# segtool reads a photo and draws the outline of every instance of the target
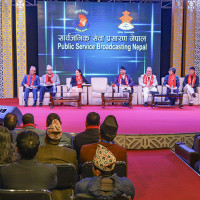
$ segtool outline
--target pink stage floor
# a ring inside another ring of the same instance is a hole
[[[117,119],[119,127],[118,133],[123,134],[148,134],[171,133],[183,133],[200,132],[200,106],[196,106],[190,107],[185,105],[183,109],[177,107],[169,108],[157,108],[153,109],[150,107],[137,106],[133,106],[133,110],[126,107],[118,106],[108,106],[104,109],[101,108],[101,106],[82,106],[81,110],[76,107],[64,106],[55,106],[52,110],[48,106],[38,107],[28,107],[18,106],[18,99],[14,99],[0,99],[0,105],[17,106],[21,110],[22,114],[28,113],[32,113],[35,117],[35,123],[39,129],[45,129],[45,124],[46,118],[48,114],[54,112],[60,115],[62,121],[63,131],[68,132],[74,132],[74,133],[83,131],[85,128],[85,121],[86,117],[89,112],[94,111],[100,114],[102,123],[106,115],[114,115]]]

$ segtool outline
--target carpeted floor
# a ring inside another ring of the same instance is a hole
[[[134,184],[136,192],[135,200],[199,200],[200,198],[199,194],[200,182],[200,177],[193,171],[181,160],[170,150],[166,149],[167,150],[128,150],[128,177]]]
[[[62,125],[65,132],[82,132],[85,128],[85,121],[86,117],[89,112],[94,111],[99,113],[101,117],[101,123],[107,115],[112,115],[116,116],[119,126],[118,133],[133,134],[146,134],[169,133],[181,133],[200,132],[200,119],[199,115],[200,111],[200,106],[196,106],[190,107],[185,105],[183,109],[177,107],[169,108],[157,108],[153,109],[150,107],[146,108],[142,106],[133,106],[133,110],[126,107],[118,106],[108,106],[104,109],[101,108],[101,106],[82,106],[81,110],[76,107],[66,106],[55,106],[52,110],[48,106],[38,107],[28,107],[18,106],[18,99],[0,99],[0,105],[16,106],[20,109],[23,114],[30,112],[35,116],[35,123],[39,129],[45,129],[45,123],[47,115],[52,112],[59,114],[61,118],[63,123]]]

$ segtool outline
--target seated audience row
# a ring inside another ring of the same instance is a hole
[[[49,114],[46,121],[47,130],[45,131],[36,128],[34,124],[34,118],[32,114],[28,113],[23,116],[23,129],[13,129],[13,135],[4,127],[0,127],[3,135],[7,134],[7,140],[2,138],[1,142],[5,141],[5,145],[9,143],[7,158],[2,159],[2,164],[13,163],[2,168],[0,173],[2,188],[19,189],[53,189],[56,185],[56,173],[55,168],[51,165],[45,164],[47,163],[51,164],[70,163],[74,164],[78,168],[77,158],[81,157],[80,161],[83,163],[87,161],[92,161],[98,148],[100,147],[110,153],[114,159],[113,166],[116,160],[123,161],[127,161],[126,149],[114,143],[114,139],[117,133],[118,125],[115,117],[111,115],[106,117],[99,130],[100,121],[100,117],[97,113],[93,112],[88,114],[86,121],[86,130],[75,137],[73,143],[76,151],[70,148],[59,146],[63,135],[60,117],[54,113]],[[116,183],[125,184],[120,191],[116,191],[116,187],[112,187],[113,183],[122,178],[120,178],[113,174],[113,170],[110,171],[109,176],[105,181],[98,178],[100,182],[102,196],[108,197],[106,196],[120,195],[124,192],[128,195],[134,196],[134,188],[132,183],[127,178],[127,186],[124,179]],[[96,176],[104,177],[102,168],[96,165],[94,172]],[[8,113],[5,119],[11,120],[8,119],[13,119],[13,125],[16,120],[17,123],[17,116]],[[12,139],[12,135],[16,142],[16,147],[17,151],[16,153]],[[45,144],[39,148],[40,141],[44,141]],[[104,190],[108,181],[109,191]],[[126,187],[131,187],[127,190],[122,190]],[[61,200],[61,198],[57,198],[54,196],[56,200]],[[22,181],[19,177],[25,177]],[[90,192],[90,195],[94,196],[96,195]],[[77,190],[76,194],[82,192]],[[2,154],[2,149],[0,149],[0,153]],[[4,121],[4,126],[7,125]],[[37,175],[34,174],[40,171]],[[77,150],[78,157],[76,154]]]

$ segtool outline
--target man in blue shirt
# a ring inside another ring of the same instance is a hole
[[[29,75],[25,75],[23,80],[21,84],[21,85],[25,87],[24,94],[24,99],[25,103],[24,106],[27,107],[28,105],[27,103],[29,95],[29,92],[32,92],[33,94],[33,98],[34,100],[33,107],[37,106],[36,105],[37,97],[37,92],[40,86],[40,80],[38,75],[35,75],[36,71],[36,67],[35,66],[31,66],[30,70],[29,71]]]

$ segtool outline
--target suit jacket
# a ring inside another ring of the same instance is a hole
[[[196,92],[196,87],[200,86],[199,85],[199,77],[200,76],[196,75],[196,81],[194,85],[194,88]],[[184,79],[183,86],[185,87],[188,83],[188,79],[189,75],[186,75]]]
[[[64,147],[58,146],[59,145],[45,144],[47,145],[43,146],[40,147],[36,156],[36,159],[41,163],[58,164],[66,163],[70,163],[74,164],[77,169],[78,164],[77,163],[76,155],[76,151],[72,149]]]
[[[67,144],[72,145],[72,135],[68,133],[63,132],[62,135],[62,137],[59,143],[60,144]],[[45,130],[42,135],[41,133],[39,136],[40,142],[40,146],[45,146],[46,145],[45,138]]]
[[[118,177],[118,176],[114,174],[113,176],[109,177],[103,178],[100,176],[95,176],[92,178],[87,178],[83,179],[77,183],[76,183],[74,191],[75,195],[78,194],[85,194],[91,196],[93,196],[99,199],[113,200],[114,199],[117,197],[123,195],[121,194],[125,194],[132,197],[131,199],[133,199],[135,194],[135,191],[133,183],[128,179],[125,177]],[[104,181],[104,179],[107,179],[107,181]],[[110,178],[110,182],[109,180]]]
[[[35,75],[35,79],[33,85],[34,86],[38,87],[36,88],[39,89],[40,85],[40,79],[38,75]],[[28,83],[27,82],[28,75],[25,75],[22,81],[21,85],[23,86]]]
[[[166,86],[164,85],[168,85],[169,77],[169,75],[166,75],[164,79],[163,85]],[[176,87],[179,88],[180,86],[180,80],[178,76],[176,76]]]
[[[127,162],[127,153],[125,148],[120,146],[116,144],[112,144],[103,142],[98,142],[93,144],[85,145],[81,148],[80,159],[81,164],[88,161],[92,161],[95,155],[98,143],[104,146],[110,151],[111,151],[116,158],[117,161],[123,161]]]
[[[52,80],[53,82],[53,84],[58,85],[60,85],[60,80],[58,75],[57,74],[53,74]],[[42,76],[41,79],[40,85],[43,86],[45,86],[46,80],[46,74]]]
[[[130,87],[134,86],[134,83],[131,77],[129,76],[131,75],[127,75],[128,82]],[[115,78],[115,85],[117,85],[119,87],[120,86],[119,81],[119,76],[118,74]],[[125,85],[126,85],[125,79],[122,79],[122,83],[120,84]]]
[[[93,129],[86,129],[85,131],[78,134],[74,137],[73,142],[74,150],[75,148],[77,155],[78,160],[80,156],[80,151],[83,145],[94,143],[97,143],[99,140],[99,129],[95,128],[91,128]]]
[[[70,85],[71,83],[72,87],[77,86],[76,76],[73,76],[71,79]],[[87,85],[89,83],[83,75],[82,76],[83,82],[85,82]]]
[[[41,129],[38,129],[32,126],[27,126],[21,129],[16,130],[16,134],[18,134],[24,131],[32,131],[38,134],[39,135],[45,133],[45,131]]]
[[[56,186],[57,182],[57,170],[56,166],[47,164],[44,164],[38,163],[36,159],[26,160],[22,159],[18,162],[16,162],[1,168],[0,175],[1,182],[2,186],[2,188],[9,189],[31,189],[35,190],[48,189],[52,189]]]

